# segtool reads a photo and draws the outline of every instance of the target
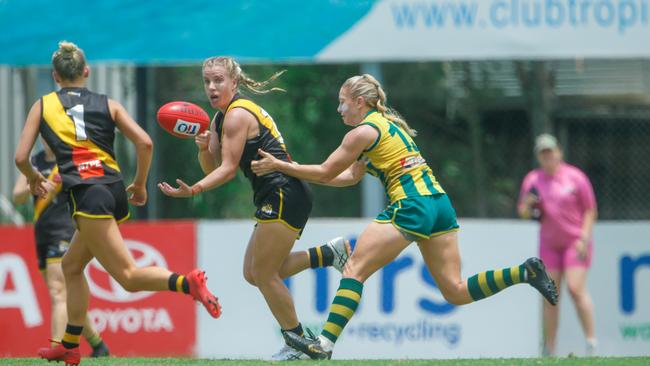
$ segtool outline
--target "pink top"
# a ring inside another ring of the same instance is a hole
[[[536,188],[540,197],[542,215],[540,233],[540,245],[558,248],[566,248],[581,236],[585,210],[596,208],[595,194],[588,178],[580,169],[562,162],[556,173],[551,176],[545,173],[541,168],[529,172],[524,179],[519,196],[519,204],[521,205],[525,197],[532,187]]]

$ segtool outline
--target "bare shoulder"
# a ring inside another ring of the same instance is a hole
[[[126,112],[124,108],[121,103],[110,98],[108,98],[108,104],[109,112],[114,121],[116,117],[119,113],[121,113]]]
[[[242,129],[248,130],[255,126],[257,122],[256,118],[248,111],[242,108],[234,108],[227,112],[224,118],[223,127],[224,130],[231,131]]]
[[[371,126],[367,125],[361,125],[356,127],[347,133],[344,138],[343,142],[356,145],[361,145],[366,146],[373,143],[379,135],[376,129]]]
[[[41,106],[41,98],[39,98],[33,103],[31,109],[30,107],[30,112],[35,113],[40,113],[42,107]]]

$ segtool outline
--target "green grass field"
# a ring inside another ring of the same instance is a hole
[[[602,358],[574,358],[519,359],[491,359],[427,360],[345,360],[323,361],[290,361],[292,365],[301,366],[305,365],[316,366],[322,365],[339,366],[387,366],[391,365],[402,366],[492,366],[542,366],[546,365],[573,366],[612,366],[616,365],[635,366],[650,366],[650,357]],[[239,365],[248,366],[278,364],[281,362],[276,362],[256,360],[217,360],[174,358],[115,358],[93,359],[83,358],[81,365],[86,366],[123,366],[158,365],[235,366]],[[15,366],[47,365],[46,361],[33,358],[17,358],[0,360],[0,365]]]

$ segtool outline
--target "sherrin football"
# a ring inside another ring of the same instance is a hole
[[[180,101],[174,101],[161,106],[157,113],[157,119],[160,126],[169,133],[177,137],[184,138],[192,138],[208,129],[210,121],[209,115],[200,107],[192,103]]]

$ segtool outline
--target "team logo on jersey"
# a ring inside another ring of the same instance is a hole
[[[59,250],[61,253],[65,253],[68,249],[70,245],[70,244],[68,241],[62,240],[59,243]]]
[[[189,136],[196,136],[200,129],[200,124],[186,121],[178,118],[174,127],[173,131],[177,133]]]
[[[271,204],[266,204],[261,207],[260,211],[265,214],[271,216],[273,213],[273,208]]]
[[[400,159],[400,164],[402,168],[403,169],[408,169],[412,168],[426,164],[426,163],[425,159],[421,156],[419,155],[415,155],[417,156],[412,156]]]
[[[76,167],[79,174],[82,179],[86,179],[94,177],[99,177],[104,176],[104,170],[101,161],[98,157],[96,153],[84,147],[73,147],[72,160]]]

